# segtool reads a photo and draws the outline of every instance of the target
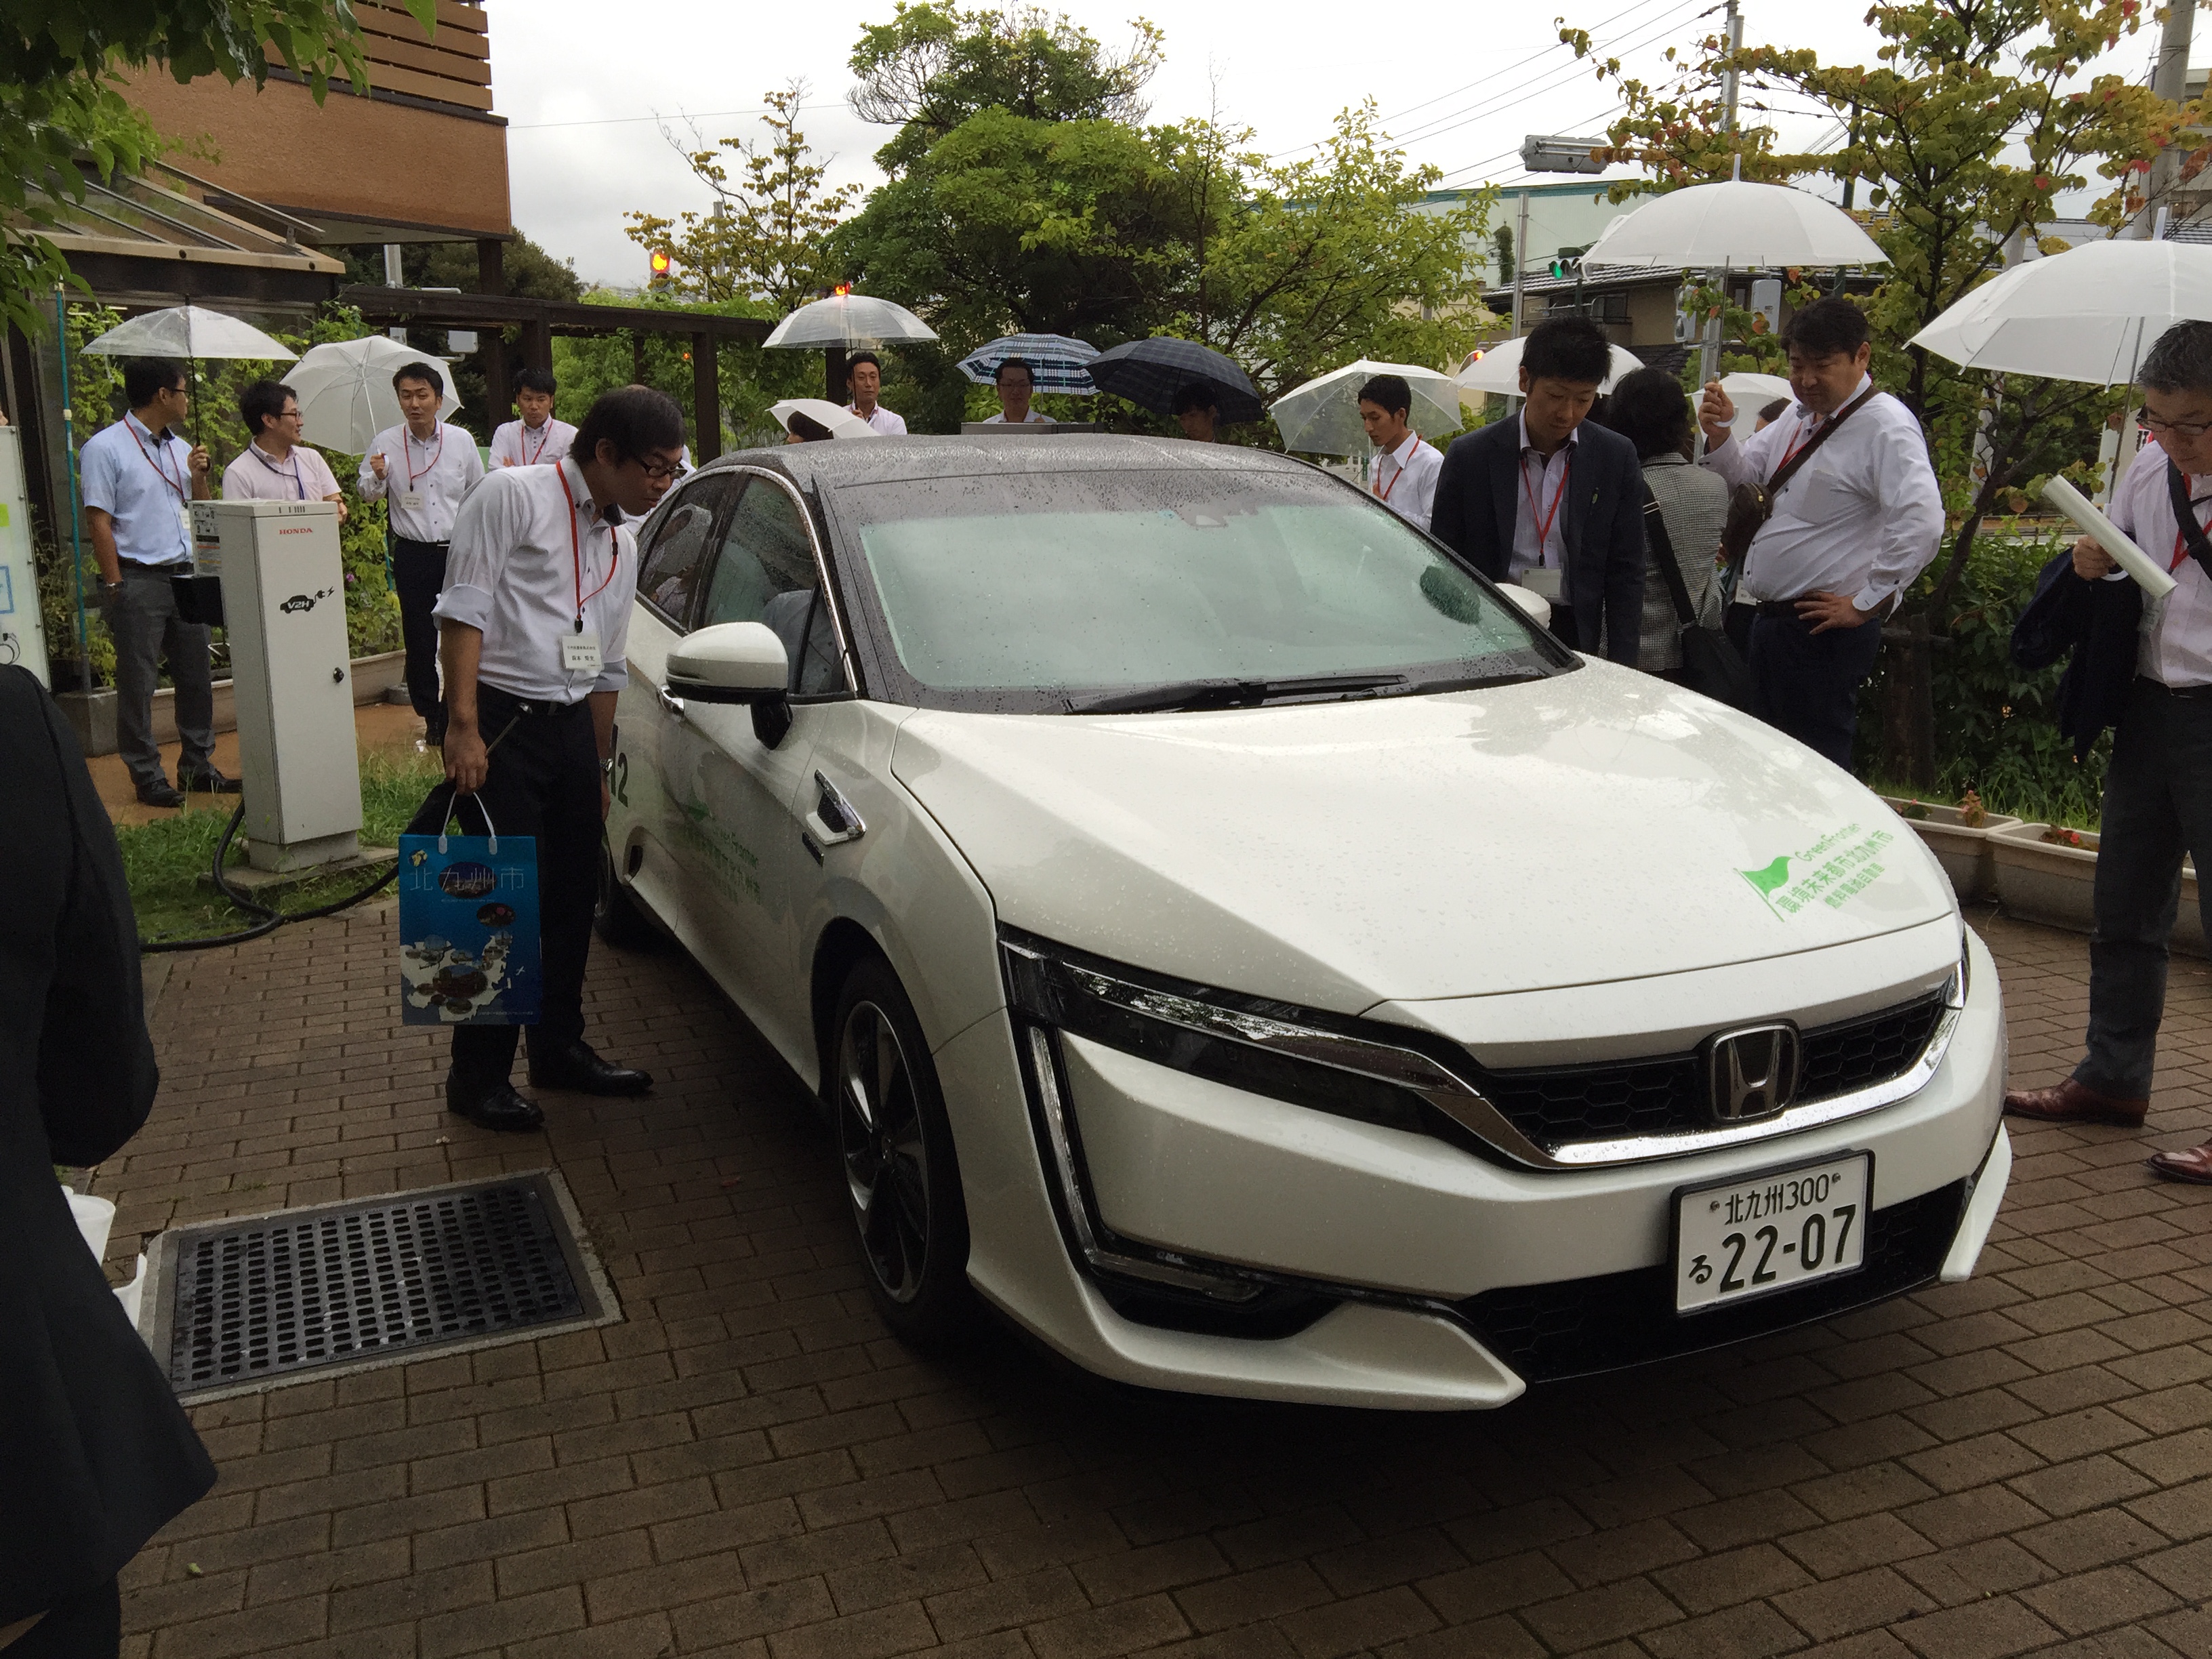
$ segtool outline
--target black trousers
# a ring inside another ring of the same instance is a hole
[[[2149,1096],[2167,975],[2167,940],[2179,908],[2181,867],[2185,855],[2193,854],[2200,872],[2212,873],[2212,698],[2177,696],[2156,682],[2137,678],[2117,732],[2106,778],[2094,898],[2089,1018],[2085,1057],[2073,1075],[2087,1087],[2116,1097],[2141,1100]]]
[[[494,686],[479,684],[478,727],[487,744],[501,739],[490,755],[487,779],[477,796],[496,835],[536,837],[543,981],[542,1012],[533,1029],[532,1045],[555,1048],[582,1036],[581,992],[590,944],[603,826],[600,811],[601,775],[588,702],[560,706],[526,702]],[[520,1031],[514,1025],[459,1025],[453,1030],[452,1056],[455,1081],[465,1089],[487,1091],[509,1078]],[[461,821],[472,830],[473,812]]]
[[[3,1650],[7,1659],[115,1659],[120,1643],[119,1588],[117,1580],[111,1578],[102,1585],[67,1598],[52,1607],[31,1631]]]
[[[437,623],[432,613],[444,582],[448,546],[398,538],[393,542],[393,574],[401,611],[407,684],[413,712],[428,722],[441,707]]]
[[[1812,624],[1793,615],[1786,617],[1761,613],[1752,621],[1747,656],[1753,692],[1753,713],[1772,726],[1807,744],[1840,767],[1850,769],[1860,687],[1871,674],[1879,649],[1881,629],[1877,622],[1814,634]]]

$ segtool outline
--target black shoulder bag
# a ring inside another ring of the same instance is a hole
[[[1688,689],[1747,713],[1752,706],[1752,684],[1747,663],[1733,644],[1722,631],[1698,624],[1658,501],[1647,483],[1644,487],[1647,540],[1668,591],[1678,620],[1681,660],[1681,681]]]
[[[2197,520],[2194,505],[2190,497],[2185,477],[2170,459],[2166,465],[2170,502],[2188,551],[2209,577],[2212,577],[2212,540]]]

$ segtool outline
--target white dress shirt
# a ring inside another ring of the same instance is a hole
[[[1919,423],[1897,398],[1878,392],[1797,470],[1774,501],[1772,514],[1751,544],[1737,597],[1740,601],[1792,600],[1817,591],[1840,593],[1862,611],[1871,611],[1911,584],[1936,556],[1945,520],[1940,492]],[[1770,478],[1793,451],[1818,433],[1823,418],[1799,403],[1763,431],[1711,448],[1702,463],[1733,485]],[[1841,408],[1863,392],[1869,382],[1863,377]]]
[[[1051,419],[1032,407],[1023,423],[1052,423]],[[1006,417],[1002,410],[988,417],[984,423],[1006,423]]]
[[[520,419],[501,424],[495,431],[489,447],[493,467],[550,465],[568,456],[577,428],[572,424],[550,416],[541,426],[532,429]]]
[[[451,540],[458,507],[485,472],[472,435],[441,421],[428,441],[416,440],[404,422],[379,434],[362,459],[356,478],[363,501],[387,500],[391,526],[396,537],[434,544]],[[377,478],[369,457],[380,453],[386,459],[386,477]]]
[[[1377,457],[1371,489],[1378,499],[1424,531],[1430,525],[1435,488],[1443,462],[1442,453],[1411,430],[1398,447]]]
[[[1517,582],[1532,567],[1564,570],[1566,523],[1565,494],[1579,433],[1571,433],[1549,459],[1540,458],[1529,440],[1524,410],[1519,419],[1518,505],[1508,576]]]
[[[94,434],[80,448],[80,485],[84,505],[110,514],[118,556],[123,561],[146,565],[165,565],[190,560],[192,550],[188,510],[192,490],[189,443],[173,435],[156,436],[133,415],[125,417]]]
[[[569,459],[552,466],[499,469],[472,491],[456,519],[435,617],[478,629],[483,636],[479,664],[480,680],[525,700],[572,703],[595,691],[617,691],[628,684],[625,642],[638,570],[635,532],[595,513],[580,468]],[[596,676],[563,667],[562,640],[576,635],[580,608],[583,631],[599,639],[602,666]]]
[[[2145,600],[2139,636],[2138,673],[2172,687],[2212,684],[2212,580],[2189,552],[2172,506],[2167,482],[2168,459],[2154,439],[2147,437],[2115,492],[2109,517],[2153,559],[2167,565],[2178,586],[2163,600]],[[2196,475],[2186,480],[2200,525],[2212,508],[2212,477]],[[2115,573],[2112,580],[2127,580],[2124,573]]]
[[[257,444],[251,444],[228,465],[222,480],[221,498],[226,501],[273,501],[325,500],[342,492],[327,460],[319,452],[305,445],[295,445],[282,463],[272,459]]]
[[[848,405],[848,410],[865,421],[874,431],[882,435],[908,435],[908,428],[902,416],[878,404],[874,410],[864,416],[860,415],[856,405]]]

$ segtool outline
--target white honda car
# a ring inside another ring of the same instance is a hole
[[[1164,1389],[1389,1407],[1495,1407],[1540,1382],[1744,1340],[1970,1273],[2007,1184],[1999,983],[1938,866],[1905,824],[1846,774],[1755,720],[1661,681],[1563,649],[1501,590],[1356,489],[1282,456],[1129,436],[1009,436],[815,443],[726,457],[688,478],[646,525],[619,722],[600,925],[614,940],[672,933],[769,1040],[834,1117],[852,1214],[884,1317],[909,1340],[942,1338],[980,1297],[1094,1372]]]

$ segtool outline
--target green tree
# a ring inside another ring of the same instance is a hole
[[[826,243],[860,193],[857,186],[825,187],[826,165],[811,160],[811,148],[796,124],[807,85],[796,80],[783,90],[767,93],[769,142],[765,149],[750,139],[726,138],[703,147],[695,128],[690,150],[668,134],[695,175],[714,195],[714,206],[705,214],[685,210],[674,220],[645,212],[629,212],[626,234],[647,250],[665,249],[674,260],[668,290],[679,296],[714,303],[756,297],[769,301],[778,316],[813,298],[836,280]],[[741,164],[742,179],[732,180],[730,158]]]
[[[270,52],[321,100],[334,75],[368,90],[357,20],[342,0],[36,0],[0,10],[0,210],[15,231],[0,240],[0,313],[25,330],[43,329],[52,319],[38,295],[76,279],[48,234],[87,191],[80,156],[104,179],[118,167],[134,172],[159,144],[149,122],[125,102],[111,79],[117,70],[163,64],[182,82],[211,73],[261,86],[271,72]],[[428,34],[434,27],[434,0],[407,0],[408,9]]]
[[[1133,21],[1130,47],[1116,55],[1068,18],[1029,4],[1011,4],[1000,10],[963,11],[947,0],[900,0],[891,22],[866,27],[848,63],[858,81],[848,99],[862,119],[900,129],[875,157],[888,173],[902,173],[972,117],[994,107],[1031,121],[1105,121],[1138,127],[1149,113],[1143,93],[1164,58],[1161,32],[1141,18]]]

